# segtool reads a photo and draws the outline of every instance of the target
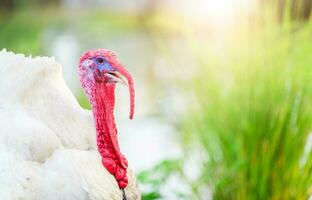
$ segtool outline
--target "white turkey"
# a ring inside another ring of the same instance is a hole
[[[43,57],[33,58],[3,50],[0,53],[0,199],[6,200],[17,199],[23,199],[70,200],[74,199],[115,200],[121,200],[124,196],[114,176],[103,167],[101,157],[96,148],[96,132],[94,120],[91,112],[80,107],[78,103],[66,85],[61,75],[61,67],[53,58]],[[127,172],[128,182],[125,192],[128,200],[137,200],[141,198],[134,173],[129,168]]]

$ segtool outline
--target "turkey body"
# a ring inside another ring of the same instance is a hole
[[[96,149],[96,135],[93,117],[90,111],[82,109],[66,85],[61,75],[61,66],[53,58],[43,57],[30,58],[20,54],[16,54],[2,50],[0,54],[0,199],[7,200],[16,199],[77,200],[91,199],[98,200],[122,200],[122,193],[114,177],[103,167],[100,156]],[[129,183],[125,191],[129,200],[141,199],[134,173],[128,169]]]

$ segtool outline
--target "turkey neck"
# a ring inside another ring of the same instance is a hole
[[[95,96],[95,103],[93,106],[93,114],[96,121],[96,126],[98,146],[99,150],[101,154],[109,154],[113,153],[118,157],[119,152],[119,148],[117,140],[117,133],[113,111],[114,113],[115,98],[114,94],[115,90],[115,85],[110,83],[97,83],[95,89],[94,98]],[[104,150],[114,150],[111,152],[107,152]],[[104,155],[107,156],[113,156],[111,155]]]
[[[115,88],[115,84],[107,82],[108,83],[96,83],[93,98],[94,96],[94,100],[92,104],[92,109],[96,124],[97,142],[98,150],[102,157],[102,163],[110,173],[114,175],[118,182],[120,187],[125,187],[125,184],[127,184],[126,172],[127,166],[127,162],[125,158],[121,155],[119,146],[117,138],[117,131],[114,119],[114,115],[115,95],[114,96]],[[119,182],[123,182],[122,184]]]

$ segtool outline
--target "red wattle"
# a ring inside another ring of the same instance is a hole
[[[115,84],[109,83],[98,82],[95,86],[95,103],[91,106],[93,106],[93,114],[96,121],[96,125],[97,139],[98,150],[102,158],[102,162],[105,167],[116,179],[120,188],[124,188],[128,185],[127,171],[128,163],[124,155],[121,154],[117,138],[117,131],[114,119],[114,111],[115,97],[114,93],[115,89]]]

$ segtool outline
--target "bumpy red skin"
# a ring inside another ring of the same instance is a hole
[[[114,93],[115,89],[115,82],[96,81],[92,67],[88,68],[88,62],[92,60],[95,56],[102,56],[119,72],[125,76],[128,80],[130,95],[130,118],[133,118],[134,108],[134,95],[133,82],[130,74],[117,60],[115,55],[110,51],[101,49],[99,50],[94,50],[86,52],[81,58],[79,66],[80,80],[83,88],[90,101],[94,118],[96,123],[97,141],[98,150],[102,158],[102,162],[105,167],[116,179],[120,188],[122,189],[126,187],[128,183],[127,172],[128,162],[124,155],[121,154],[117,138],[117,130],[114,119],[114,111],[115,97]]]

